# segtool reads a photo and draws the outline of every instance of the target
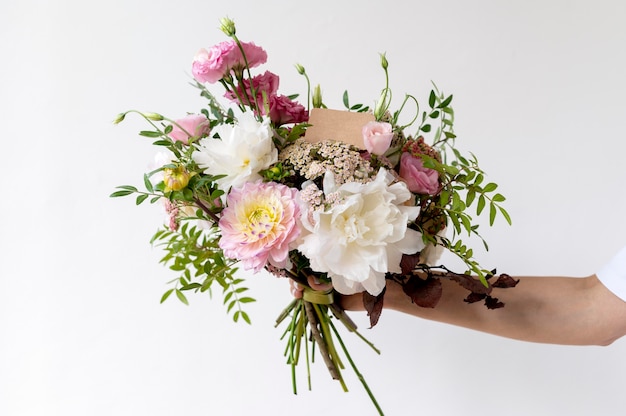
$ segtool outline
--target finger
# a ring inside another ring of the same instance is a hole
[[[332,283],[323,283],[315,277],[311,276],[307,276],[307,281],[310,287],[315,290],[322,291],[326,291],[332,289]]]
[[[299,284],[291,279],[289,279],[290,285],[290,292],[294,298],[299,299],[302,297],[303,289]]]

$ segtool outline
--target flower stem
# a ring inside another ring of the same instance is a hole
[[[352,359],[339,334],[333,323],[329,321],[330,326],[333,331],[353,370],[357,376],[380,415],[383,416],[384,414],[381,408],[368,385],[365,379],[358,369],[356,365]]]
[[[206,207],[200,199],[196,197],[194,200],[196,203],[214,222],[217,226],[219,219],[213,212],[212,213],[208,207]]]
[[[317,326],[318,322],[317,316],[312,304],[309,302],[303,302],[310,325],[312,334],[314,339],[320,348],[322,357],[333,379],[343,381],[339,370],[332,359],[328,351],[326,343]]]

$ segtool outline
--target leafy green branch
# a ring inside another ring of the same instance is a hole
[[[228,314],[234,310],[233,319],[237,322],[240,318],[250,324],[249,315],[243,309],[243,305],[256,301],[252,298],[244,294],[249,290],[241,285],[245,280],[234,276],[237,270],[235,266],[236,260],[226,258],[218,245],[219,235],[213,231],[208,231],[186,222],[176,232],[165,228],[158,230],[151,240],[151,244],[161,247],[166,253],[159,262],[168,265],[171,270],[181,273],[179,277],[171,281],[175,286],[163,294],[160,302],[166,301],[173,292],[182,303],[189,304],[184,291],[205,292],[211,294],[215,281],[222,289],[224,298],[223,302],[227,307]]]

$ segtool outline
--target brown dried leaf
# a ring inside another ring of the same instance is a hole
[[[508,288],[515,287],[519,281],[514,279],[510,276],[506,274],[501,274],[496,281],[496,282],[493,283],[493,287],[502,288]]]
[[[384,300],[384,295],[386,291],[385,287],[380,294],[376,296],[370,294],[366,291],[363,292],[363,304],[368,316],[370,317],[370,328],[374,327],[377,323],[379,319],[382,312]]]
[[[485,306],[489,309],[496,309],[504,307],[504,303],[499,301],[497,298],[494,298],[490,296],[486,296],[485,301]]]
[[[480,294],[487,295],[492,291],[491,287],[487,287],[479,280],[469,275],[465,274],[448,273],[449,278],[459,284],[464,288],[468,290],[474,294]]]
[[[438,303],[442,295],[442,285],[440,279],[429,276],[425,279],[423,279],[417,276],[412,276],[402,285],[404,293],[408,295],[414,303],[421,307],[434,308]]]
[[[464,300],[464,301],[471,304],[482,300],[486,298],[487,296],[486,294],[482,294],[471,292]]]
[[[420,253],[408,255],[403,253],[400,264],[402,274],[408,274],[412,272],[419,263],[420,257]]]

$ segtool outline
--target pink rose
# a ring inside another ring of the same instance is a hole
[[[370,121],[362,129],[363,140],[366,149],[370,154],[382,155],[387,151],[393,138],[392,125],[386,122],[382,122]]]
[[[263,92],[268,97],[276,95],[279,84],[279,77],[275,74],[267,70],[265,73],[256,76],[252,78],[252,82],[248,79],[244,79],[237,89],[237,94],[233,91],[227,91],[224,95],[226,98],[232,101],[237,101],[242,100],[242,104],[249,105],[248,99],[252,100],[252,92],[250,86],[251,82],[256,94],[256,103],[262,114],[264,114]]]
[[[298,103],[283,95],[275,95],[269,97],[270,110],[269,117],[274,124],[278,126],[285,124],[299,123],[308,121],[308,113],[305,107]]]
[[[439,175],[437,171],[423,166],[423,162],[421,158],[412,156],[410,153],[404,152],[401,157],[399,173],[400,177],[405,181],[410,191],[414,192],[418,194],[435,195],[439,192],[440,188],[439,181]]]
[[[240,70],[245,67],[245,62],[238,46],[234,40],[225,41],[211,47],[208,51],[204,48],[199,51],[195,56],[192,63],[192,73],[195,79],[201,83],[207,82],[214,83],[220,80],[233,69]],[[242,42],[242,47],[246,55],[249,67],[252,68],[266,62],[267,58],[267,54],[262,48],[250,43]]]
[[[188,146],[189,138],[197,139],[205,136],[210,132],[209,120],[204,115],[190,114],[180,119],[176,120],[172,130],[168,135],[175,141],[179,141]]]

